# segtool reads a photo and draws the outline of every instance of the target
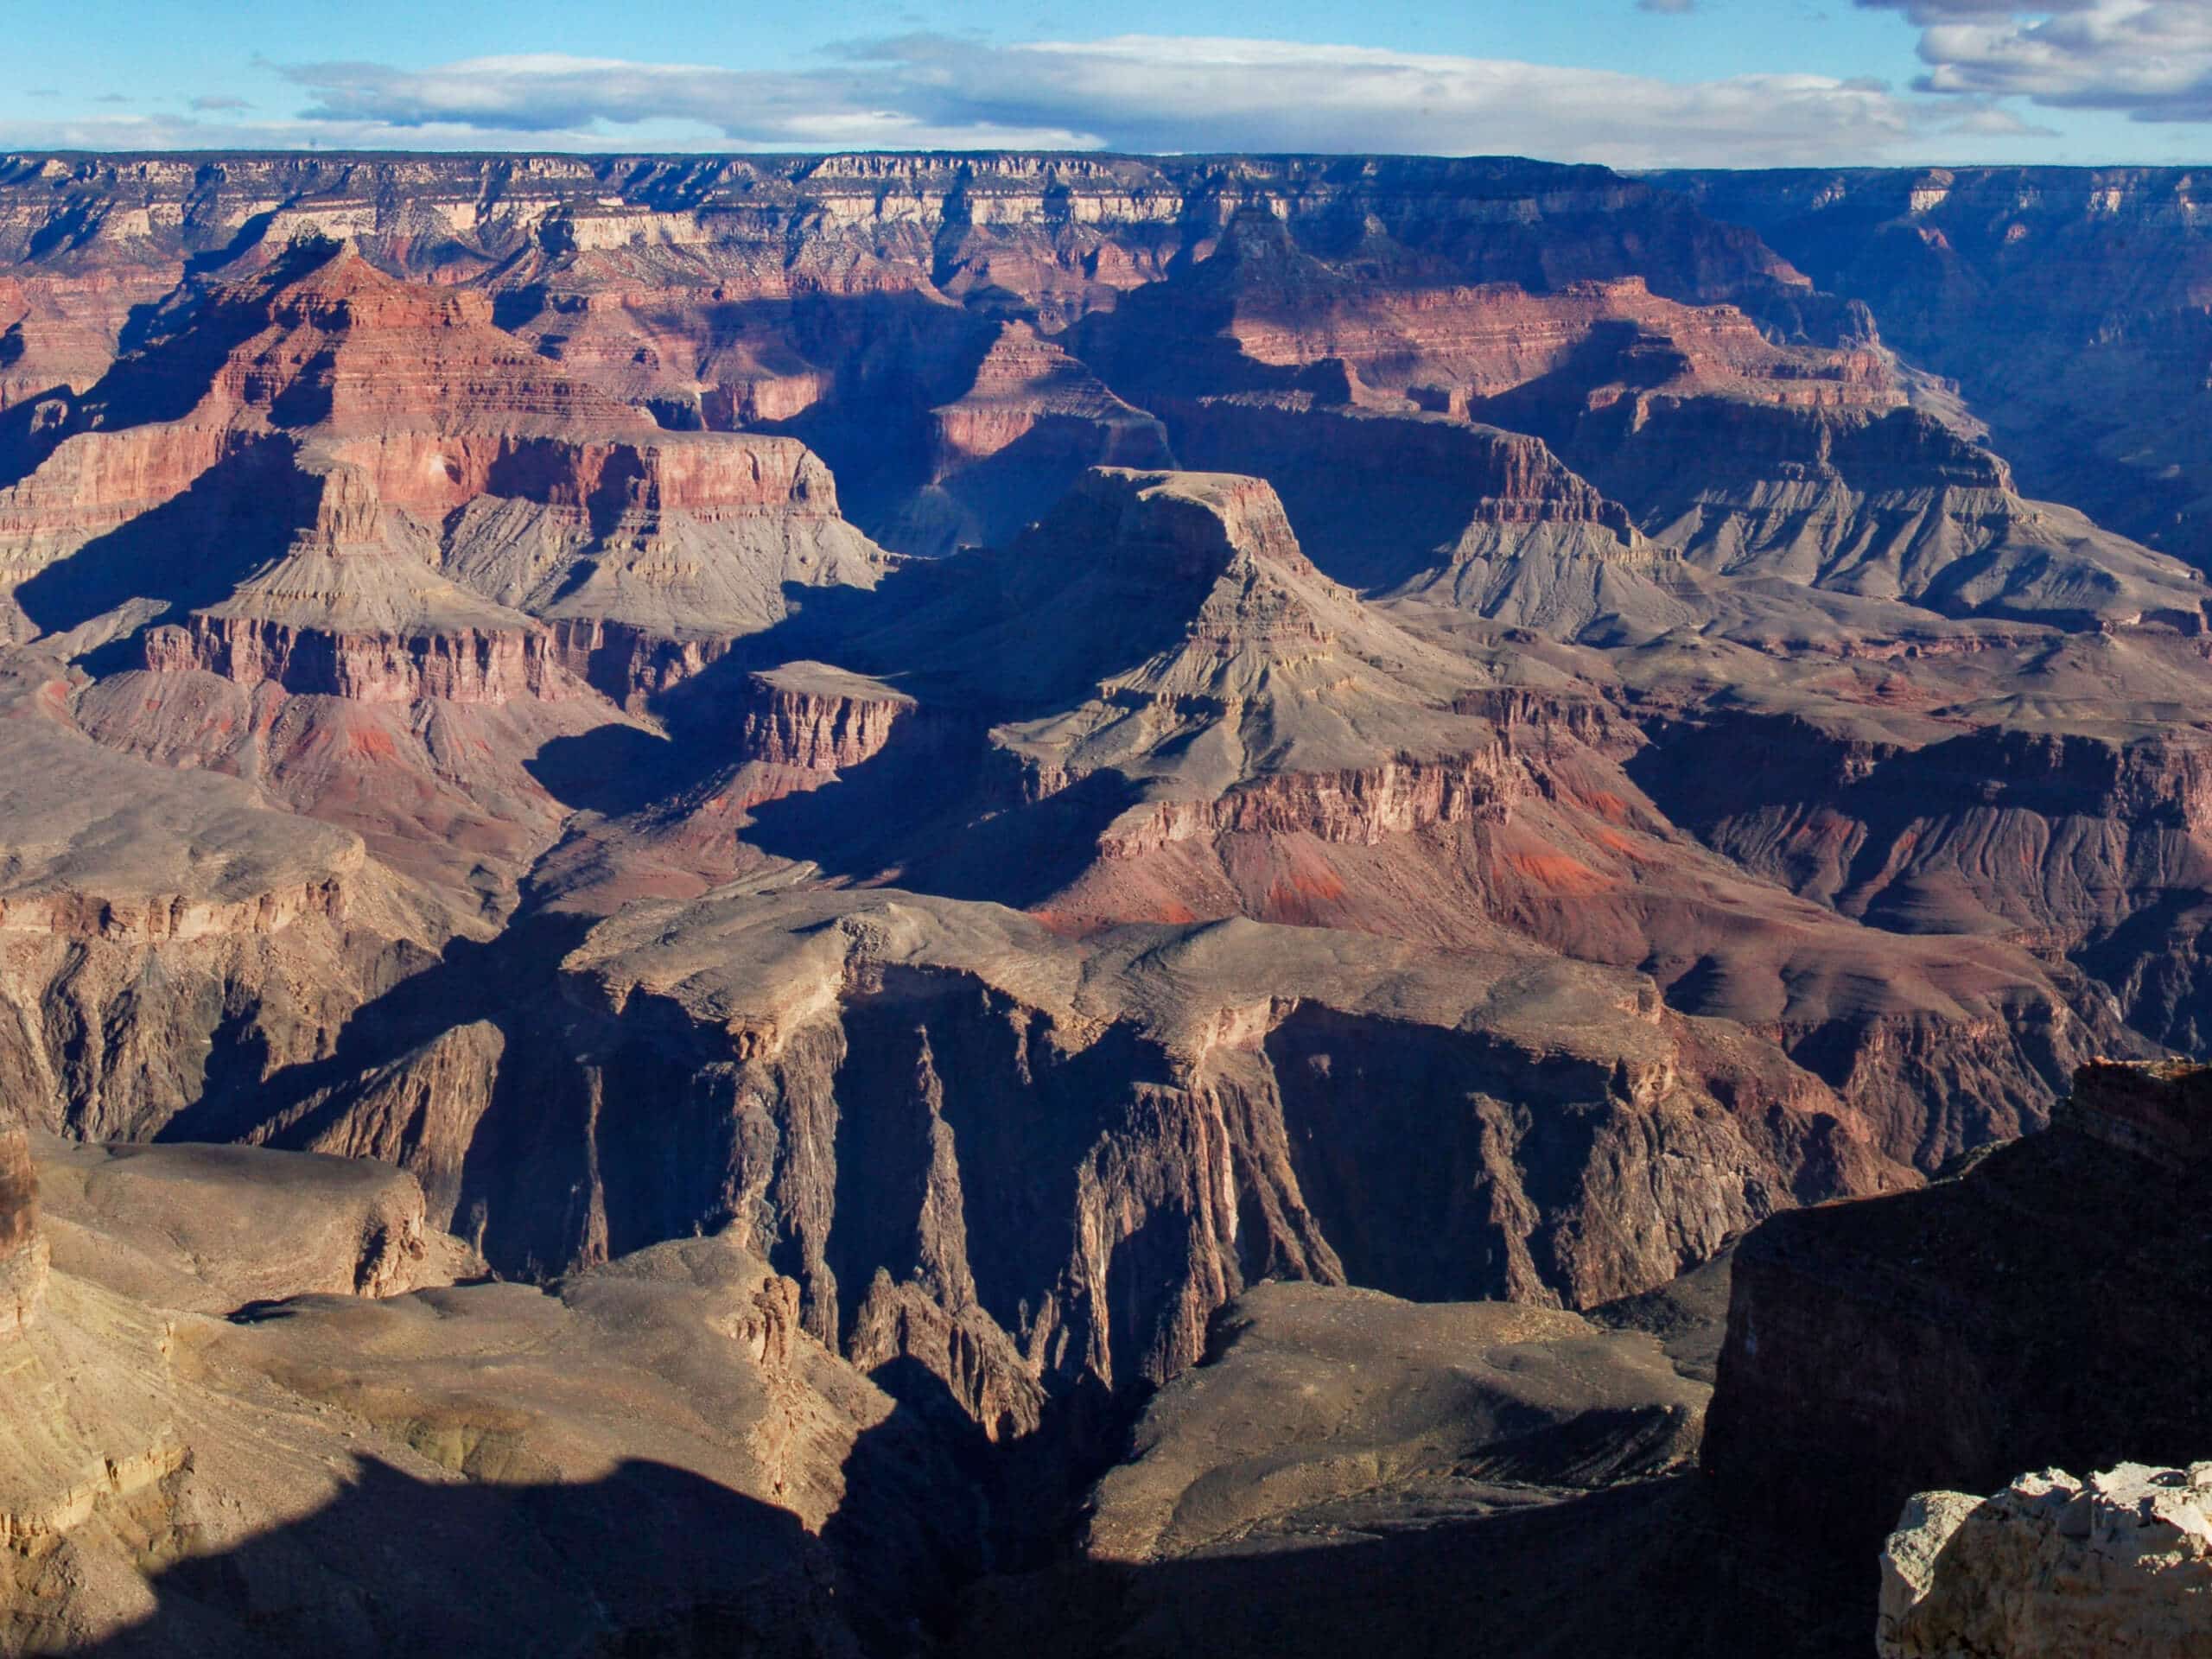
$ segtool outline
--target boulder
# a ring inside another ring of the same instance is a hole
[[[1878,1649],[1883,1659],[1967,1659],[1968,1656],[2004,1655],[2008,1659],[2183,1659],[2212,1647],[2212,1461],[2181,1469],[2126,1464],[2078,1479],[2057,1469],[2022,1476],[1986,1501],[1949,1491],[1922,1493],[1909,1501],[1885,1551]]]

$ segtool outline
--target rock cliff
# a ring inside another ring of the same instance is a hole
[[[2198,1067],[2097,1065],[2078,1073],[2069,1103],[2051,1130],[2002,1147],[1922,1191],[1776,1217],[1754,1230],[1736,1251],[1728,1330],[1703,1454],[1707,1470],[1741,1503],[1770,1511],[1819,1498],[1826,1531],[1842,1542],[1875,1538],[1916,1491],[1997,1490],[2013,1465],[2106,1468],[2126,1459],[2183,1460],[2208,1433],[2203,1406],[2171,1362],[2175,1342],[2194,1342],[2211,1291],[2196,1252],[2183,1248],[2206,1178],[2207,1073]]]

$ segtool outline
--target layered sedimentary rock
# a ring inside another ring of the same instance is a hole
[[[1659,316],[1696,340],[1699,361],[1731,378],[1791,358],[1719,301],[1781,311],[1831,343],[1842,338],[1835,309],[1754,238],[1605,171],[1510,162],[1351,163],[1257,159],[1211,163],[1009,156],[690,162],[526,158],[498,162],[349,160],[304,169],[280,161],[70,165],[26,159],[10,168],[0,250],[37,268],[175,274],[188,256],[251,259],[303,238],[346,238],[387,271],[437,277],[437,289],[353,305],[351,314],[398,331],[496,321],[537,350],[533,404],[549,411],[580,382],[601,386],[667,428],[793,425],[825,450],[873,528],[916,548],[1011,531],[1086,463],[1161,464],[1160,430],[1123,378],[1163,331],[1219,345],[1266,376],[1329,359],[1397,397],[1448,410],[1543,371],[1590,335]],[[1795,396],[1856,396],[1877,370],[1864,352],[1789,373]],[[1156,288],[1135,327],[1070,354],[1070,330]],[[398,363],[386,414],[426,385],[415,365]],[[23,319],[27,353],[51,348],[33,313]],[[1284,268],[1321,273],[1306,289],[1280,279]],[[446,359],[484,351],[480,334]]]
[[[1996,642],[1899,672],[1893,661],[1739,687],[1728,707],[1652,725],[1653,745],[1630,767],[1670,817],[1734,860],[1845,913],[1894,932],[2010,938],[2043,954],[2063,954],[2107,986],[2136,1028],[2185,1052],[2195,1050],[2206,1018],[2197,944],[2204,925],[2189,895],[2201,883],[2203,758],[2196,727],[2169,717],[2193,696],[2204,658],[2195,639],[2153,634]],[[2024,703],[2004,688],[2025,682],[2036,690]]]
[[[2077,1479],[2057,1469],[2022,1477],[1987,1500],[1954,1491],[1921,1493],[1909,1503],[1885,1548],[1878,1649],[1883,1659],[1934,1659],[1937,1656],[1993,1652],[2014,1656],[2128,1655],[2176,1659],[2201,1651],[2206,1640],[2204,1604],[2212,1589],[2212,1464],[2164,1469],[2131,1463]]]
[[[490,1193],[491,1249],[618,1250],[640,1232],[728,1224],[800,1281],[807,1328],[871,1364],[918,1358],[988,1425],[1024,1427],[1040,1391],[1166,1380],[1198,1359],[1211,1310],[1261,1276],[1360,1282],[1426,1297],[1484,1294],[1579,1306],[1662,1281],[1772,1205],[1901,1179],[1818,1083],[1724,1026],[1670,1015],[1630,979],[1562,964],[1532,971],[1500,958],[1250,926],[1127,931],[1079,946],[1001,909],[896,896],[838,899],[732,891],[688,906],[638,906],[597,930],[569,963],[570,999],[599,1009],[586,1144],[535,1154],[589,1172],[588,1204],[569,1219],[516,1211],[526,1191]],[[699,1150],[681,1187],[649,1173],[670,1138]],[[650,1078],[664,1103],[649,1123],[637,1115]]]
[[[1643,394],[1582,418],[1566,450],[1605,490],[1637,503],[1641,528],[1704,568],[1734,575],[1780,575],[1837,592],[1903,600],[1952,615],[2016,616],[2067,624],[2159,622],[2192,633],[2202,631],[2206,589],[2196,571],[2102,530],[2075,511],[2019,497],[2002,461],[1921,410],[1803,410],[1719,397],[1681,398]]]
[[[1001,156],[24,160],[0,166],[0,1094],[73,1136],[235,1140],[397,1165],[385,1251],[343,1192],[309,1249],[321,1290],[400,1285],[407,1237],[451,1230],[511,1281],[237,1324],[185,1357],[395,1447],[408,1483],[237,1570],[311,1584],[269,1638],[340,1647],[316,1598],[406,1610],[455,1598],[340,1567],[448,1471],[532,1480],[531,1514],[605,1477],[576,1525],[661,1500],[620,1459],[674,1461],[721,1492],[667,1499],[675,1527],[743,1531],[728,1495],[797,1492],[760,1594],[829,1651],[846,1643],[810,1590],[852,1562],[913,1420],[1051,1494],[1154,1387],[1205,1393],[1210,1323],[1242,1294],[1363,1308],[1399,1347],[1541,1325],[1477,1390],[1618,1452],[1649,1427],[1513,1392],[1629,1347],[1558,1313],[1658,1289],[1788,1209],[1847,1197],[1866,1228],[1963,1152],[2043,1126],[2077,1065],[2212,1030],[2200,738],[2211,725],[2197,583],[2159,555],[2022,493],[1968,406],[1861,305],[1823,294],[1753,235],[1636,179],[1515,162]],[[2001,1274],[1954,1294],[1866,1248],[1833,1272],[1746,1254],[1761,1344],[1731,1347],[1736,1393],[1779,1401],[1769,1443],[1719,1417],[1715,1458],[1795,1446],[1904,1491],[2188,1449],[2028,1444],[2044,1419],[1955,1351],[2012,1343]],[[1111,1580],[1141,1613],[1185,1567],[1315,1527],[1380,1525],[1363,1473],[1414,1509],[1479,1478],[1431,1466],[1465,1396],[1416,1421],[1416,1478],[1391,1486],[1406,1436],[1351,1409],[1357,1457],[1256,1441],[1161,1502],[1216,1519]],[[1662,1612],[1709,1532],[1688,1491],[1575,1487],[1572,1458],[1529,1477],[1548,1494],[1439,1529],[1517,1587],[1530,1560],[1614,1566]],[[195,1266],[144,1226],[100,1252],[58,1201],[47,1229],[65,1266],[200,1309],[308,1287]],[[617,1643],[692,1598],[625,1554],[579,1611],[559,1548],[518,1594]],[[1913,1205],[2075,1148],[2027,1200],[2059,1216],[2171,1125],[2061,1130]],[[1966,1472],[1929,1471],[1879,1416],[1950,1368],[1960,1408],[1990,1401]],[[1869,1354],[1895,1359],[1880,1408],[1822,1404]],[[502,1499],[435,1535],[467,1561],[513,1514]],[[1332,1380],[1344,1348],[1324,1318],[1283,1376]],[[180,1473],[133,1426],[131,1502]],[[1577,1610],[1530,1592],[1494,1628],[1539,1633]],[[1861,1279],[1940,1306],[1903,1336]],[[465,1361],[512,1363],[527,1404],[484,1395]],[[1732,1635],[1707,1609],[1675,1621],[1679,1651]],[[701,1450],[691,1411],[759,1435]],[[760,1634],[717,1602],[702,1645]],[[1938,1228],[1931,1257],[1984,1260]]]
[[[989,545],[1003,541],[1051,505],[1084,470],[1092,466],[1153,467],[1173,464],[1166,428],[1156,417],[1122,399],[1087,367],[1026,322],[1004,324],[984,353],[965,392],[931,411],[929,480],[902,516],[893,540],[902,551],[945,553],[960,545]]]
[[[247,688],[270,683],[290,693],[334,696],[362,702],[502,702],[518,696],[556,700],[569,687],[554,664],[550,634],[530,618],[493,603],[434,573],[435,549],[411,525],[387,513],[365,470],[316,454],[301,462],[314,499],[314,515],[277,560],[244,576],[226,600],[192,613],[184,626],[150,629],[144,645],[147,668],[157,673],[201,670]]]
[[[1216,396],[1179,406],[1179,446],[1191,465],[1265,476],[1274,481],[1301,544],[1330,575],[1364,588],[1436,601],[1505,622],[1570,639],[1602,619],[1629,612],[1641,620],[1688,621],[1693,612],[1661,588],[1675,555],[1644,539],[1624,508],[1563,465],[1540,438],[1433,414],[1394,414],[1320,404],[1305,393]],[[1378,475],[1390,479],[1387,492],[1374,488]]]
[[[5,874],[0,890],[0,1085],[39,1126],[109,1140],[150,1135],[185,1109],[232,1086],[248,1088],[280,1066],[321,1058],[353,1012],[431,958],[457,923],[442,906],[375,861],[359,836],[274,810],[239,780],[148,765],[96,747],[69,724],[65,683],[19,659],[10,664],[0,735],[9,758],[0,785]]]
[[[839,518],[834,481],[804,446],[787,440],[659,431],[648,414],[566,372],[494,325],[486,295],[394,280],[347,249],[308,240],[278,251],[264,269],[216,287],[83,395],[60,403],[50,430],[32,423],[18,434],[20,480],[0,505],[14,575],[34,584],[25,626],[73,626],[126,592],[66,562],[91,542],[158,509],[186,526],[256,518],[233,570],[188,573],[155,594],[173,602],[243,585],[191,626],[190,644],[157,643],[158,662],[199,661],[232,675],[284,674],[296,647],[283,633],[286,605],[341,622],[350,610],[400,637],[399,647],[309,650],[296,688],[355,694],[449,696],[462,701],[545,693],[546,639],[502,607],[560,620],[563,662],[623,697],[658,688],[688,660],[784,614],[783,586],[873,581],[882,556]],[[299,538],[257,570],[252,550],[287,528],[276,501],[299,497]],[[391,690],[413,671],[426,675],[426,691]],[[283,476],[296,452],[305,479]]]
[[[1888,337],[1963,391],[2033,494],[2064,500],[2114,531],[2204,567],[2212,542],[2202,505],[2206,473],[2186,416],[2202,395],[2207,329],[2199,297],[2206,264],[2200,181],[2188,168],[1939,168],[1681,175],[1665,180],[1716,216],[1753,228],[1827,289],[1873,307]]]
[[[2052,1129],[1989,1152],[1960,1175],[1911,1193],[1774,1217],[1751,1234],[1735,1253],[1729,1328],[1703,1454],[1707,1470],[1740,1504],[1776,1513],[1819,1495],[1827,1533],[1846,1542],[1875,1537],[1915,1491],[1996,1490],[2018,1464],[2096,1468],[2129,1460],[2183,1462],[2209,1433],[2203,1402],[2186,1379],[2212,1294],[2194,1243],[2207,1175],[2208,1074],[2202,1068],[2101,1065],[2080,1072],[2068,1108]]]

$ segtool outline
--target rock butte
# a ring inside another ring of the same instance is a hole
[[[454,1651],[909,1653],[1425,1650],[1489,1636],[1499,1651],[1863,1651],[1882,1536],[1916,1493],[2006,1490],[2024,1468],[2190,1467],[2212,1452],[2186,1356],[2202,1332],[2202,1052],[2212,1038],[2212,666],[2197,430],[2203,255],[2186,175],[2153,171],[1624,175],[1528,161],[1001,156],[0,157],[0,1362],[16,1410],[0,1426],[0,1648],[341,1653],[432,1629]],[[2006,1547],[1897,1547],[1918,1577],[1888,1637],[1939,1652],[1962,1606],[2021,1567]],[[2044,1633],[2106,1614],[1989,1592]]]

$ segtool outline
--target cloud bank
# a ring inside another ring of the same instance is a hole
[[[1921,29],[1918,53],[1929,69],[1916,85],[1925,92],[1981,97],[2021,97],[2050,107],[2107,110],[2149,122],[2196,122],[2212,119],[2212,0],[2047,0],[2028,6],[2001,0],[1857,0],[1869,9],[1900,11]]]
[[[205,95],[174,114],[143,110],[69,121],[0,120],[0,143],[35,148],[229,148],[649,149],[1020,149],[1533,155],[1622,167],[1810,165],[1905,161],[1973,143],[2048,137],[1999,106],[1998,97],[2018,89],[1993,69],[1970,75],[1964,56],[1930,70],[1948,99],[1901,93],[1883,82],[1808,73],[1758,73],[1690,81],[1515,60],[1251,39],[1141,36],[999,46],[942,35],[916,34],[835,46],[804,68],[772,71],[543,54],[488,56],[417,68],[367,60],[264,65],[297,89],[296,112],[261,115],[237,99]],[[1994,59],[2004,31],[2023,29],[2008,8],[1980,0],[1860,0],[1905,11],[1931,41],[1965,30]],[[2073,20],[2091,22],[2125,0],[2080,0]],[[2201,12],[2211,0],[2148,8]],[[1657,10],[1687,10],[1690,0],[1652,0]]]
[[[1196,152],[1230,150],[1535,155],[1624,166],[1787,164],[1885,160],[1940,131],[1917,101],[1878,84],[1807,73],[1763,73],[1680,83],[1637,75],[1491,59],[1255,40],[1144,36],[999,46],[939,35],[917,35],[842,45],[804,70],[775,72],[537,54],[486,57],[416,69],[366,61],[282,65],[305,106],[282,120],[200,119],[190,114],[0,125],[0,136],[14,144],[109,148],[295,146],[413,148],[683,149],[1036,148]],[[1960,110],[1944,104],[1941,119],[1959,131]],[[201,99],[203,115],[227,107]]]

